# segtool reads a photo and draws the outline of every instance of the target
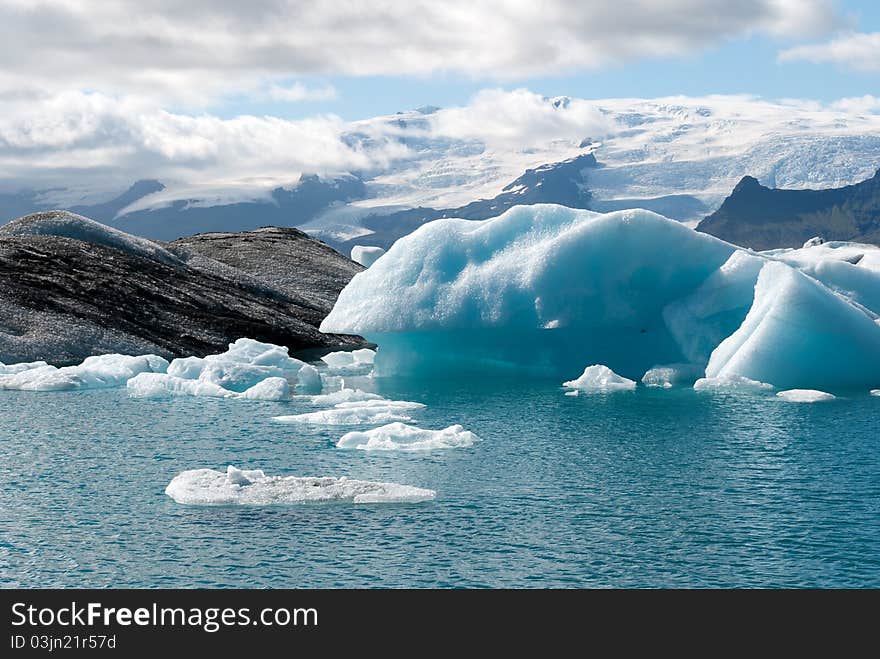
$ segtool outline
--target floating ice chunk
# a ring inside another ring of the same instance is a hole
[[[386,482],[377,482],[329,477],[266,476],[261,470],[240,470],[230,466],[225,472],[208,469],[200,469],[185,471],[176,476],[166,488],[165,493],[177,503],[195,505],[286,505],[310,502],[391,503],[412,503],[434,499],[437,493],[432,490]]]
[[[829,393],[817,390],[803,389],[792,389],[778,392],[776,396],[788,402],[807,403],[811,403],[825,401],[834,400],[835,396]]]
[[[631,391],[636,389],[637,383],[615,373],[605,365],[593,365],[585,368],[581,376],[574,380],[564,382],[562,386],[586,393],[604,393],[616,391]]]
[[[10,375],[48,366],[47,362],[43,361],[35,361],[37,362],[19,363],[7,365],[0,363],[0,375]]]
[[[192,356],[194,357],[178,358],[172,360],[167,370],[168,375],[188,379],[198,379],[205,367],[205,359]]]
[[[697,391],[751,391],[772,390],[774,387],[770,384],[754,380],[738,375],[729,375],[720,377],[704,378],[700,378],[693,384],[693,389]]]
[[[285,371],[275,366],[268,366],[212,360],[207,361],[204,368],[199,376],[199,380],[213,383],[232,391],[243,392],[268,378],[278,378],[283,377]]]
[[[841,388],[869,386],[880,382],[880,328],[868,312],[843,296],[836,294],[814,279],[783,263],[770,261],[762,267],[755,289],[754,301],[742,325],[714,350],[706,368],[706,376],[711,378],[735,375],[770,383],[781,388]]]
[[[478,436],[459,425],[453,425],[442,430],[427,430],[397,422],[366,431],[353,431],[344,435],[337,443],[337,447],[371,451],[376,450],[392,451],[396,450],[411,451],[468,447],[481,440]]]
[[[373,364],[376,353],[370,349],[365,348],[351,351],[345,351],[331,352],[320,359],[332,369],[348,369],[365,367]]]
[[[351,251],[351,259],[368,269],[379,257],[380,257],[385,253],[384,249],[380,247],[355,245]]]
[[[674,386],[691,385],[699,378],[704,375],[704,367],[694,364],[681,363],[683,364],[675,364],[656,366],[648,370],[642,377],[642,383],[650,387],[655,387],[670,388]]]
[[[880,389],[874,389],[870,391],[870,395],[875,396],[880,396]]]
[[[314,396],[312,397],[310,402],[314,405],[319,406],[333,406],[342,403],[358,402],[372,400],[385,400],[378,394],[366,392],[360,389],[352,389],[344,388],[340,390],[332,393]]]
[[[285,378],[279,377],[269,377],[249,388],[238,396],[241,398],[255,400],[278,401],[286,400],[290,398],[290,387],[288,382]]]
[[[266,474],[261,470],[249,470],[245,471],[231,465],[227,466],[226,479],[228,484],[242,486],[251,485],[253,480],[264,479]]]
[[[37,391],[53,391],[108,388],[122,386],[132,377],[145,372],[164,373],[168,366],[168,361],[156,355],[132,356],[109,354],[86,358],[80,365],[58,368],[47,365],[40,365],[10,374],[0,375],[0,389],[11,389]]]
[[[371,409],[369,408],[383,409],[389,407],[406,410],[413,410],[426,408],[426,404],[410,401],[381,399],[369,399],[361,401],[352,401],[337,403],[335,409]]]
[[[235,392],[229,391],[218,385],[208,381],[188,379],[162,373],[142,373],[128,380],[126,385],[130,395],[134,397],[157,398],[172,396],[189,396],[231,398],[236,396]]]
[[[320,425],[372,425],[396,422],[412,422],[412,418],[405,413],[409,408],[391,405],[381,406],[340,407],[308,413],[273,417],[275,421],[283,423],[294,423]]]
[[[215,384],[227,390],[242,393],[269,378],[299,379],[303,390],[309,392],[320,392],[320,386],[316,381],[317,371],[311,366],[297,359],[290,357],[286,347],[261,342],[243,338],[229,344],[229,350],[223,353],[210,355],[204,358],[194,357],[174,359],[168,367],[168,374],[185,379],[197,379]]]
[[[298,372],[296,389],[304,394],[317,394],[321,392],[323,384],[320,374],[316,368],[309,364],[304,364]]]

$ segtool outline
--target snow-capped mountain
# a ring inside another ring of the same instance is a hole
[[[641,206],[692,224],[714,211],[743,176],[750,175],[766,186],[798,189],[839,187],[869,178],[880,166],[880,114],[876,105],[848,101],[826,106],[802,101],[772,102],[746,97],[588,100],[564,97],[542,99],[526,91],[481,93],[470,105],[446,109],[426,108],[349,123],[339,139],[371,163],[357,171],[294,175],[286,186],[261,187],[244,182],[151,182],[103,204],[76,207],[76,211],[148,237],[169,239],[206,230],[241,230],[267,224],[294,225],[341,248],[356,244],[384,246],[429,219],[458,215],[475,219],[496,214],[516,203],[552,202],[604,211]],[[0,221],[52,206],[52,193],[0,195]],[[396,154],[370,160],[369,153]]]

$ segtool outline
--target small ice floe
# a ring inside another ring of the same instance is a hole
[[[649,387],[671,388],[674,386],[692,385],[697,379],[702,377],[705,373],[704,367],[696,364],[679,363],[681,364],[658,365],[648,370],[643,376],[641,381],[645,385]]]
[[[376,351],[366,348],[356,350],[332,352],[320,358],[330,369],[337,370],[357,370],[372,366],[374,362]]]
[[[829,393],[817,390],[807,389],[791,389],[778,392],[776,396],[788,402],[805,403],[812,403],[824,401],[834,400],[835,396]]]
[[[441,430],[433,430],[423,429],[397,422],[365,431],[355,431],[345,434],[337,443],[338,448],[387,451],[414,451],[468,447],[481,440],[478,436],[459,425],[453,425]]]
[[[368,268],[386,252],[382,247],[355,245],[351,251],[351,259],[366,268]]]
[[[424,404],[413,402],[382,399],[374,400],[370,400],[339,403],[330,409],[294,415],[277,416],[272,419],[278,422],[285,423],[323,425],[372,425],[396,422],[409,422],[413,419],[408,415],[409,411],[425,408]]]
[[[381,400],[384,398],[377,394],[364,391],[360,389],[355,389],[343,388],[338,391],[327,394],[312,396],[310,401],[312,405],[321,406],[331,406],[343,403],[357,402],[371,400]]]
[[[110,388],[122,386],[130,379],[141,373],[158,372],[164,373],[168,366],[168,361],[156,355],[133,356],[108,354],[87,358],[79,365],[58,368],[41,362],[6,366],[7,372],[0,375],[0,389],[8,389],[32,391],[60,391]]]
[[[320,374],[316,368],[309,364],[304,364],[297,373],[297,383],[296,388],[300,393],[307,394],[319,394],[322,390],[323,384]]]
[[[242,470],[229,465],[225,473],[207,468],[185,471],[176,476],[165,489],[166,494],[178,503],[193,505],[290,505],[310,502],[389,503],[409,503],[430,500],[436,497],[436,491],[401,484],[329,477],[266,476],[262,470]]]
[[[581,393],[605,393],[617,391],[631,391],[636,389],[637,383],[619,375],[606,366],[602,365],[592,365],[585,368],[581,376],[574,380],[563,382],[563,386],[573,390],[565,395],[577,395]]]
[[[693,389],[697,391],[722,391],[726,392],[747,391],[754,391],[773,390],[773,385],[737,375],[726,375],[724,376],[709,378],[700,378],[693,384]]]
[[[41,368],[48,366],[47,362],[43,361],[37,361],[35,362],[21,363],[6,365],[0,362],[0,375],[10,375],[19,373],[25,371]]]
[[[880,396],[880,389],[874,389],[870,391],[870,395],[875,396]]]
[[[187,379],[161,373],[142,373],[128,381],[126,386],[131,397],[150,398],[160,398],[172,396],[184,396],[245,399],[252,400],[280,401],[290,399],[289,382],[282,377],[269,377],[257,383],[243,392],[230,391],[213,382],[197,379]]]
[[[168,367],[168,374],[177,377],[211,382],[231,391],[241,393],[270,377],[280,377],[299,384],[303,381],[310,389],[309,393],[317,393],[314,390],[317,373],[314,367],[290,356],[286,347],[261,342],[245,338],[241,338],[230,344],[226,352],[207,356],[203,358],[191,357],[174,359]]]

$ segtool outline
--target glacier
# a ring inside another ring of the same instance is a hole
[[[381,347],[375,357],[374,376],[399,375],[422,377],[506,375],[572,378],[578,364],[603,364],[626,379],[639,380],[659,364],[676,364],[688,379],[701,374],[695,389],[726,389],[753,382],[782,389],[825,389],[873,388],[880,383],[880,247],[847,243],[826,243],[803,248],[759,253],[745,250],[648,211],[628,210],[602,214],[547,204],[515,208],[483,222],[448,218],[428,223],[395,243],[378,261],[352,279],[321,326],[323,332],[358,334]]]
[[[165,489],[165,493],[177,503],[192,505],[287,505],[311,502],[390,503],[413,503],[434,499],[437,493],[432,490],[394,483],[366,481],[346,478],[324,477],[266,476],[262,470],[241,470],[230,465],[225,472],[208,469],[187,470],[175,476]]]

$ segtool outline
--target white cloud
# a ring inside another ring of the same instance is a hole
[[[325,85],[321,87],[311,88],[298,82],[288,86],[274,84],[269,88],[268,95],[272,100],[287,102],[317,101],[332,100],[338,96],[337,90],[331,85]]]
[[[466,106],[447,109],[429,116],[433,135],[455,139],[477,140],[493,147],[520,149],[543,145],[553,141],[565,141],[577,143],[588,136],[596,138],[604,136],[613,126],[612,121],[602,114],[594,102],[571,98],[547,99],[526,89],[507,91],[500,89],[487,89],[477,93]]]
[[[635,58],[681,54],[726,40],[758,33],[784,37],[820,34],[836,22],[829,0],[615,0],[548,0],[538,3],[528,0],[388,0],[367,3],[357,0],[252,0],[246,3],[210,0],[0,0],[0,89],[13,89],[27,84],[46,89],[74,88],[163,99],[193,105],[208,104],[219,96],[252,92],[290,78],[335,75],[421,75],[444,71],[498,80],[597,68]]]
[[[778,58],[782,61],[793,61],[802,60],[818,63],[831,63],[861,71],[872,72],[880,72],[880,32],[873,33],[851,33],[843,35],[824,43],[794,47],[781,52]]]
[[[333,173],[380,168],[407,154],[407,148],[395,139],[370,131],[368,145],[344,139],[352,125],[331,114],[298,120],[243,115],[228,120],[207,114],[195,116],[170,112],[144,100],[132,97],[112,97],[99,93],[65,92],[57,94],[29,92],[5,95],[0,116],[0,178],[5,188],[61,186],[118,189],[138,178],[157,178],[167,181],[192,182],[226,182],[262,180],[269,184],[289,183],[301,172]]]

